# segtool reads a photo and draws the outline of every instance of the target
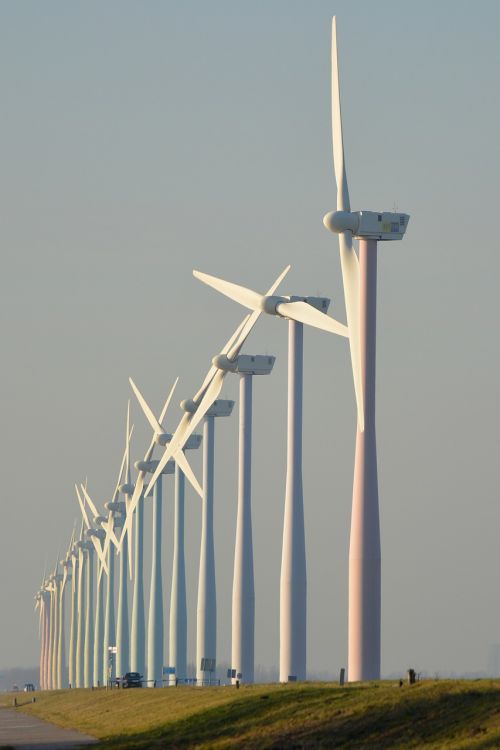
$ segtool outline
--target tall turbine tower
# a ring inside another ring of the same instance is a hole
[[[302,414],[303,372],[303,323],[342,336],[348,335],[346,327],[326,314],[330,300],[313,297],[280,297],[260,294],[249,289],[194,270],[195,277],[234,300],[253,310],[261,310],[288,320],[288,402],[287,465],[280,588],[280,682],[306,679],[307,585],[302,478]]]
[[[337,186],[337,211],[326,214],[323,221],[327,229],[339,235],[340,253],[353,373],[358,413],[349,556],[348,674],[349,681],[380,679],[381,561],[375,422],[376,287],[377,261],[377,242],[402,239],[409,220],[409,214],[365,211],[351,212],[345,164],[342,129],[336,26],[335,16],[332,25],[332,118],[334,167]],[[359,238],[359,262],[353,246],[353,237]]]
[[[77,582],[79,575],[79,556],[77,544],[78,543],[74,542],[71,549],[72,566],[71,587],[70,631],[69,636],[68,661],[68,674],[69,686],[73,688],[76,686],[76,647],[77,637],[78,605],[78,589]]]
[[[231,363],[216,358],[214,364],[224,369],[228,366],[232,372],[239,374],[239,423],[238,498],[232,596],[232,640],[231,665],[236,674],[233,682],[241,680],[247,683],[254,683],[255,602],[251,502],[252,429],[253,375],[270,375],[276,357],[259,355],[240,355]]]
[[[61,561],[64,571],[60,590],[59,609],[59,627],[58,644],[57,667],[57,681],[60,688],[67,688],[68,682],[66,663],[65,634],[66,623],[65,612],[65,596],[64,598],[67,580],[71,581],[71,572],[72,566],[71,551],[74,539],[74,531],[73,533],[69,547],[64,559]]]

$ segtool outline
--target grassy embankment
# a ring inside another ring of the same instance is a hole
[[[71,690],[36,694],[36,704],[26,703],[18,709],[63,726],[81,730],[99,738],[98,748],[109,750],[125,750],[169,748],[274,748],[344,748],[377,750],[381,748],[414,748],[458,750],[500,748],[500,681],[427,681],[400,688],[393,682],[352,685],[343,688],[327,683],[306,683],[295,685],[264,685],[243,687],[238,691],[233,688],[185,688],[154,690],[105,691]],[[0,698],[0,705],[11,706],[13,695],[6,694]],[[30,696],[18,693],[18,703],[28,701]]]

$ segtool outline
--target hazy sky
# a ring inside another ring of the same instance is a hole
[[[130,374],[158,412],[176,375],[181,378],[169,423],[172,430],[180,417],[177,401],[194,394],[211,362],[245,311],[194,280],[194,267],[264,291],[287,263],[293,264],[282,292],[330,296],[330,313],[345,321],[337,239],[322,227],[323,214],[335,206],[330,123],[330,25],[333,12],[338,16],[346,158],[352,209],[403,210],[412,216],[405,241],[379,245],[377,415],[383,578],[382,666],[384,674],[411,667],[432,672],[485,670],[489,644],[500,642],[499,342],[498,313],[500,266],[497,237],[499,145],[500,4],[494,0],[394,2],[327,1],[97,2],[0,2],[0,188],[1,496],[0,559],[2,604],[0,666],[33,665],[38,657],[37,622],[32,600],[45,568],[67,544],[78,512],[73,485],[88,476],[89,490],[99,505],[110,499],[123,449]],[[347,662],[347,561],[354,450],[355,410],[347,342],[307,329],[305,337],[304,487],[308,575],[308,666],[333,674]],[[256,588],[256,663],[278,664],[279,586],[284,489],[286,413],[286,324],[269,318],[260,320],[244,351],[277,355],[273,376],[255,380],[253,506]],[[220,661],[229,659],[236,496],[237,416],[216,422],[216,553]],[[189,491],[186,517],[190,659],[194,658],[196,593],[200,529],[200,501]],[[165,600],[170,596],[173,486],[166,479]],[[133,459],[143,456],[150,430],[134,401]],[[237,379],[227,376],[224,396],[237,397]],[[192,461],[200,476],[201,455]]]

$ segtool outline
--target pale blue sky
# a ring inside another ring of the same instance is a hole
[[[378,436],[383,567],[383,670],[473,671],[486,668],[489,643],[500,642],[498,438],[499,400],[498,280],[500,272],[495,224],[498,211],[500,11],[498,2],[238,2],[46,2],[0,2],[0,253],[0,339],[2,348],[0,565],[3,608],[0,666],[36,663],[38,646],[32,599],[45,565],[68,540],[77,510],[72,484],[88,475],[90,491],[100,503],[109,499],[122,451],[129,374],[134,377],[157,411],[176,375],[181,376],[177,400],[193,394],[214,356],[244,312],[192,279],[193,267],[263,290],[287,263],[293,264],[283,292],[331,296],[330,313],[345,321],[337,241],[322,226],[322,215],[335,205],[330,126],[330,19],[338,15],[346,157],[352,208],[407,211],[412,217],[406,240],[379,248]],[[308,666],[334,673],[346,663],[348,538],[354,444],[354,404],[346,343],[308,330],[305,343],[304,479],[309,593]],[[268,319],[260,321],[245,351],[277,355],[274,374],[255,383],[254,520],[257,614],[256,662],[278,663],[278,592],[284,486],[286,383],[286,332],[283,323]],[[230,655],[230,598],[235,517],[237,417],[217,424],[216,564],[219,607],[219,661]],[[189,649],[192,658],[200,518],[198,500],[190,494],[187,513]],[[149,430],[134,403],[134,458],[144,452]],[[170,594],[171,491],[166,523],[165,598]],[[227,378],[226,397],[236,397],[238,381]]]

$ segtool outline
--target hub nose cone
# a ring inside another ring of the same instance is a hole
[[[324,226],[330,231],[338,234],[346,231],[350,231],[354,233],[357,231],[359,224],[359,217],[356,213],[352,213],[347,211],[333,211],[326,214],[323,219]]]

